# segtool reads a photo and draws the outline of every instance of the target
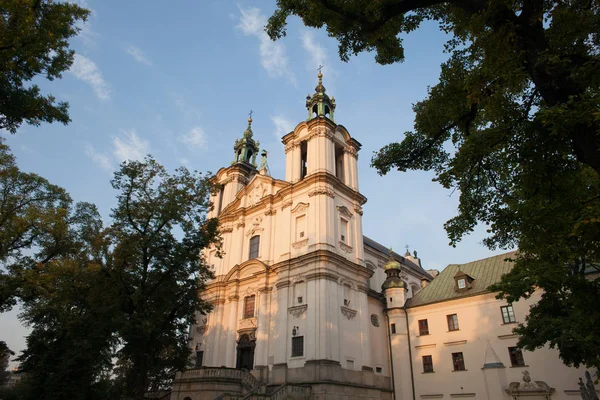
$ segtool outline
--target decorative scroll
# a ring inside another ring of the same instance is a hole
[[[352,247],[340,241],[339,244],[340,248],[344,251],[348,253],[351,253],[353,249]]]
[[[358,206],[355,206],[354,211],[355,209],[355,212],[362,216],[363,215],[363,211],[362,207]]]
[[[309,204],[301,202],[300,201],[291,211],[291,213],[299,213],[307,210],[309,206]]]
[[[341,306],[341,312],[348,320],[352,319],[356,316],[357,312],[357,311],[344,306]]]
[[[335,196],[334,192],[326,188],[318,188],[308,193],[308,197],[312,197],[316,195],[326,195],[332,198],[335,198]]]
[[[272,208],[265,211],[264,215],[267,216],[271,216],[276,214],[277,210]]]
[[[258,318],[254,317],[253,318],[249,318],[240,320],[238,324],[238,331],[247,329],[256,328],[257,328],[257,319]]]
[[[337,208],[339,213],[346,217],[350,219],[353,216],[348,209],[344,206],[338,206]]]
[[[289,201],[284,202],[281,207],[281,211],[282,210],[288,207],[292,206],[293,202],[292,200],[287,200]]]
[[[297,318],[298,318],[303,314],[305,313],[307,309],[307,305],[305,303],[304,305],[300,305],[291,307],[288,308],[288,313],[292,315]]]
[[[226,228],[221,229],[221,231],[219,232],[224,233],[230,233],[234,230],[233,229],[232,227],[230,227]]]
[[[294,243],[292,243],[292,247],[295,249],[299,249],[306,246],[308,243],[308,238]]]
[[[244,227],[245,227],[245,223],[246,222],[242,221],[238,223],[237,226],[238,229]]]

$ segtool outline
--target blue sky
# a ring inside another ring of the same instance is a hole
[[[37,173],[68,190],[75,200],[94,202],[107,221],[116,194],[110,186],[111,175],[124,159],[139,159],[149,153],[170,170],[184,165],[192,169],[215,172],[232,161],[234,140],[243,134],[250,109],[254,111],[253,132],[261,147],[269,151],[269,165],[273,177],[284,179],[284,153],[280,138],[306,117],[305,96],[314,92],[318,64],[323,64],[324,83],[329,94],[336,97],[336,122],[344,125],[363,146],[359,156],[359,189],[369,200],[364,207],[363,226],[364,234],[403,254],[405,245],[417,250],[425,268],[441,269],[448,264],[466,262],[496,254],[481,245],[485,229],[479,229],[454,248],[450,247],[442,224],[457,213],[458,193],[451,193],[432,181],[433,174],[427,172],[391,173],[382,178],[369,166],[372,153],[390,142],[400,141],[405,131],[412,129],[414,117],[411,106],[426,96],[428,87],[437,84],[441,64],[448,56],[442,52],[446,37],[435,24],[427,24],[404,38],[406,62],[384,67],[375,63],[373,54],[361,54],[344,63],[339,60],[336,41],[320,31],[304,27],[298,18],[290,19],[287,38],[272,43],[262,29],[274,8],[275,1],[200,1],[182,0],[170,2],[83,0],[79,3],[92,10],[92,15],[72,44],[77,53],[74,65],[60,80],[39,82],[43,90],[69,102],[72,122],[67,126],[56,124],[37,127],[23,126],[15,136],[4,133],[23,170]],[[25,329],[20,326],[15,312],[0,315],[1,337],[15,350],[23,349]]]

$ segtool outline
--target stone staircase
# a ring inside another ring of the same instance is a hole
[[[302,400],[310,398],[310,387],[288,384],[284,384],[271,389],[264,386],[260,385],[249,393],[244,395],[225,393],[215,398],[214,400],[283,400],[287,399],[294,400]]]

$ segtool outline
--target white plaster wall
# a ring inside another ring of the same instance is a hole
[[[433,394],[444,394],[444,399],[458,393],[475,393],[477,399],[490,400],[511,398],[500,389],[488,394],[486,388],[486,379],[489,387],[501,387],[505,389],[510,382],[522,382],[522,372],[528,370],[533,380],[544,381],[556,390],[551,399],[575,399],[574,395],[569,395],[564,391],[577,389],[578,378],[583,376],[584,370],[567,367],[559,360],[557,350],[541,349],[534,352],[522,351],[526,367],[511,367],[508,347],[516,346],[517,337],[511,334],[515,324],[503,324],[500,307],[507,304],[494,298],[494,294],[488,294],[409,309],[409,318],[417,398],[422,395]],[[483,370],[488,342],[506,368],[495,370]],[[518,302],[513,304],[517,322],[523,322],[530,306],[540,296],[536,294],[531,299]],[[453,371],[451,352],[463,352],[466,371]],[[460,331],[448,332],[446,316],[455,312],[458,316]],[[435,373],[423,373],[422,355],[432,355]],[[418,323],[420,319],[428,319],[430,335],[419,336]],[[505,380],[505,384],[499,385],[497,380]]]

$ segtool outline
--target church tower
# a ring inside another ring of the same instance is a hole
[[[362,227],[363,205],[367,200],[358,190],[358,154],[361,146],[344,127],[334,121],[335,99],[327,94],[322,76],[319,72],[315,93],[306,98],[307,118],[281,139],[285,147],[286,165],[285,180],[276,179],[268,173],[265,151],[258,171],[256,165],[259,143],[254,140],[250,119],[241,139],[235,140],[233,165],[219,170],[214,178],[219,188],[211,197],[214,207],[209,217],[218,217],[223,241],[222,249],[208,249],[203,255],[216,276],[208,283],[202,297],[213,305],[212,313],[198,318],[200,322],[191,332],[190,341],[196,352],[199,367],[250,370],[258,380],[274,387],[312,382],[332,382],[313,388],[313,393],[343,393],[345,382],[363,385],[365,394],[376,387],[377,399],[390,391],[385,350],[380,345],[385,342],[383,329],[378,329],[381,302],[369,289],[369,280],[374,274],[373,263],[377,264],[378,250],[371,247],[371,266],[367,268]],[[194,374],[208,374],[207,369]]]

